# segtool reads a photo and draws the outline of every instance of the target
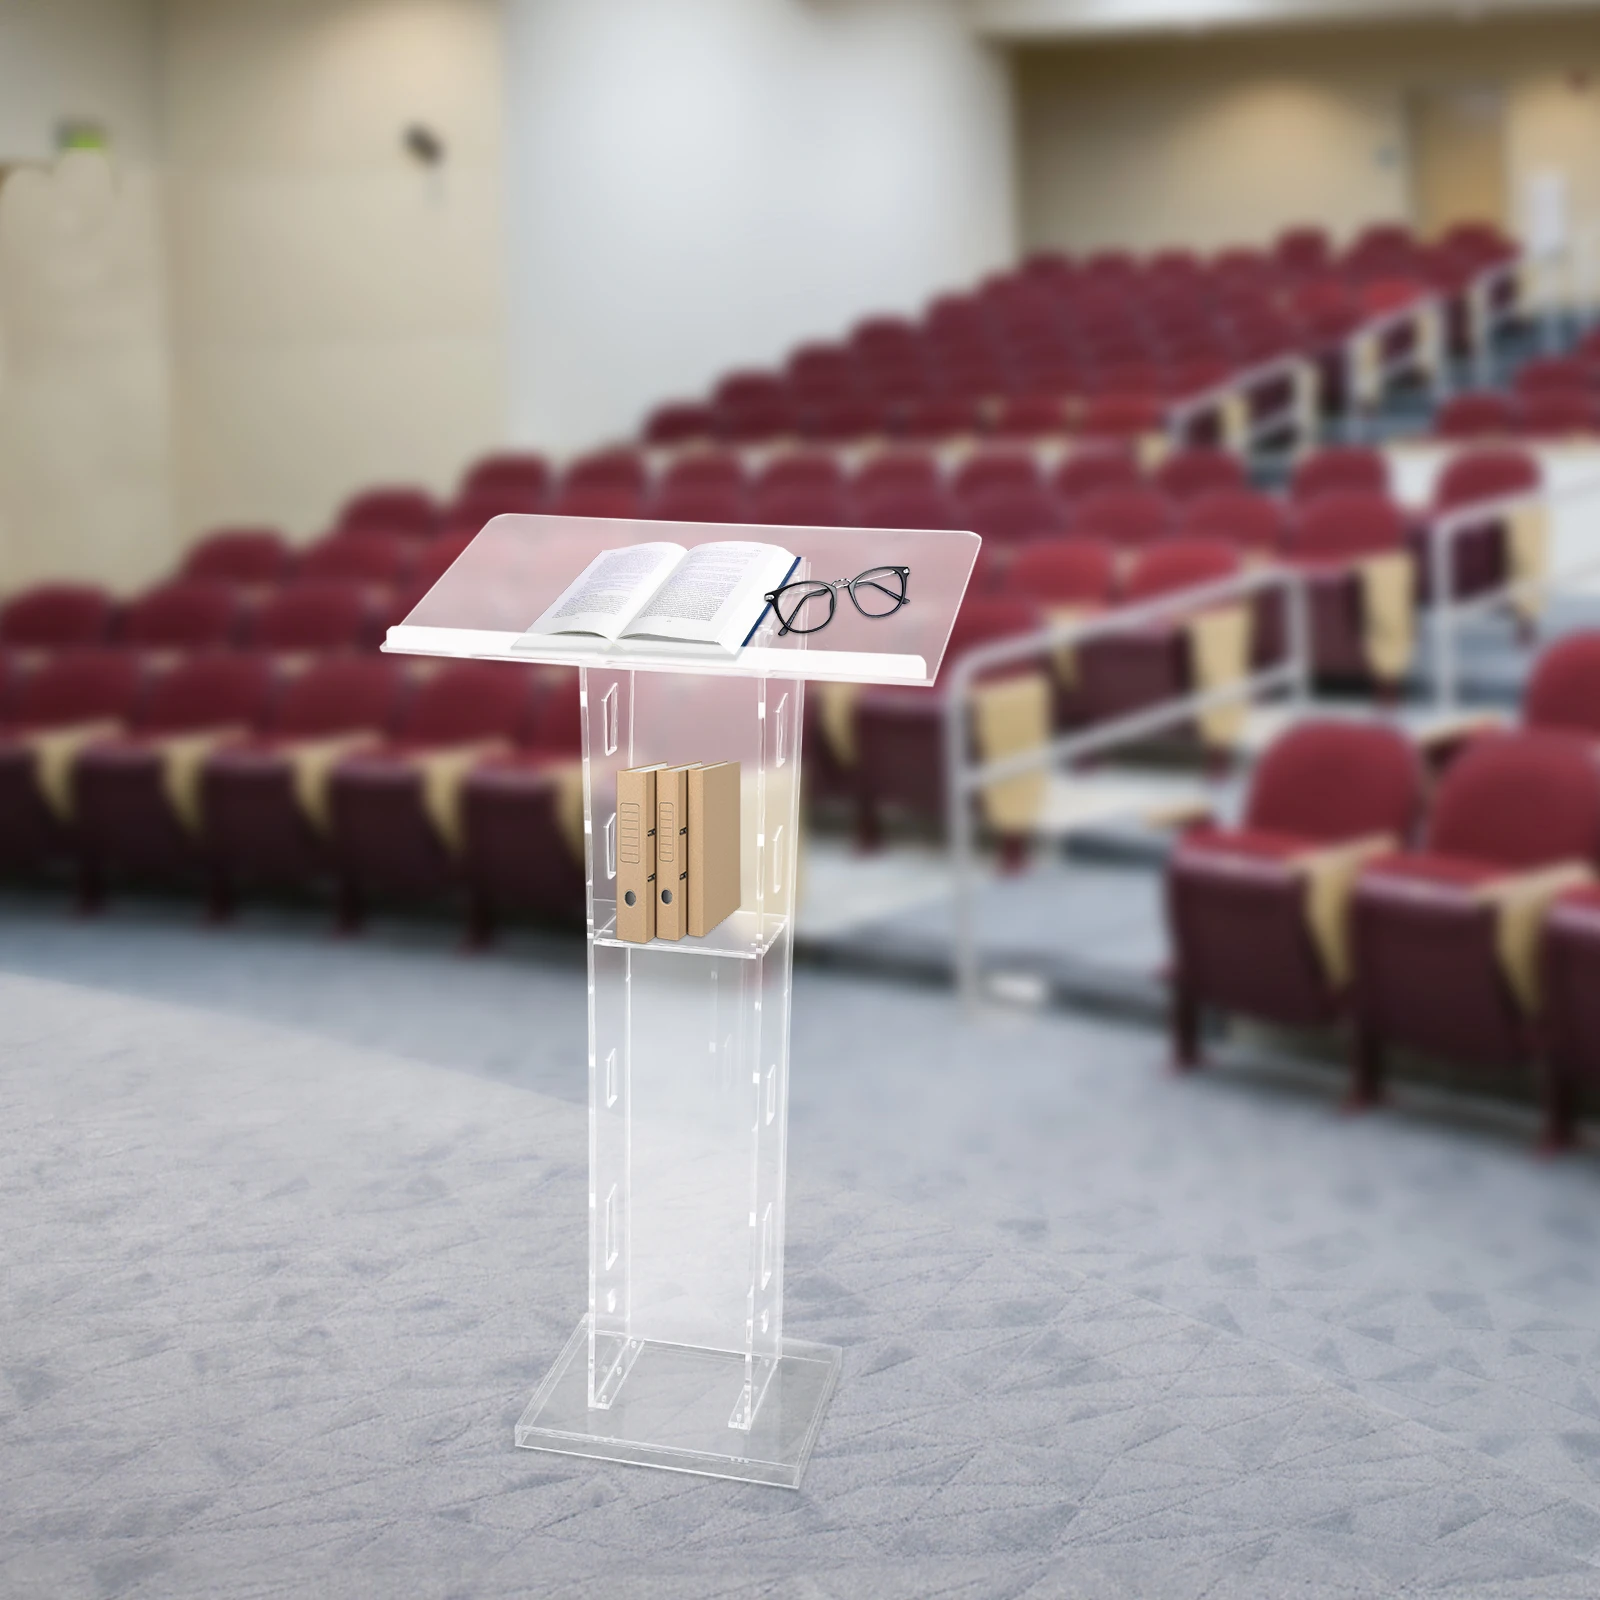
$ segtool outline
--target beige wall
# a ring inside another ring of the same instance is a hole
[[[141,580],[171,557],[169,406],[161,183],[155,160],[158,138],[155,8],[151,0],[0,0],[0,164],[16,164],[0,190],[0,592],[51,575],[94,577],[125,586]],[[79,152],[54,165],[56,126],[63,117],[97,121],[109,136],[113,158]]]
[[[265,520],[310,537],[352,489],[378,481],[419,481],[444,490],[466,459],[504,438],[504,321],[500,184],[501,94],[498,4],[486,0],[167,0],[164,53],[176,440],[175,507],[180,538],[220,522]],[[448,149],[443,166],[426,170],[403,152],[400,132],[414,120],[436,129]]]
[[[1580,235],[1600,227],[1600,29],[1590,22],[1556,18],[1540,23],[1462,23],[1210,35],[1019,49],[1019,157],[1024,237],[1029,244],[1081,248],[1265,241],[1286,224],[1314,219],[1345,233],[1367,221],[1409,216],[1405,98],[1421,85],[1502,86],[1506,93],[1508,161],[1514,205],[1531,173],[1551,167],[1567,172],[1574,225]]]

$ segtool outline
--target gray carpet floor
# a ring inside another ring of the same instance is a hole
[[[1059,1014],[965,1019],[945,993],[803,971],[797,976],[788,1258],[790,1330],[845,1347],[844,1373],[799,1494],[514,1451],[511,1426],[583,1309],[584,1228],[583,971],[572,946],[528,939],[482,959],[455,956],[446,931],[396,926],[341,946],[289,915],[204,935],[178,910],[134,906],[82,925],[46,901],[0,901],[0,1594],[24,1596],[1247,1596],[1600,1595],[1600,1169],[1591,1157],[1536,1162],[1526,1113],[1410,1089],[1383,1115],[1340,1118],[1335,1077],[1234,1052],[1193,1080],[1169,1077],[1157,1034]]]

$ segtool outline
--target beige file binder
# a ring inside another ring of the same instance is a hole
[[[687,932],[692,936],[706,936],[739,907],[741,895],[740,763],[724,762],[693,768],[688,773],[688,879]]]
[[[617,892],[616,937],[629,942],[648,943],[656,934],[656,830],[657,774],[662,764],[619,771],[617,775]]]
[[[689,867],[687,842],[688,828],[688,778],[692,765],[661,768],[656,774],[657,797],[656,802],[656,938],[679,941],[687,930],[687,894]]]

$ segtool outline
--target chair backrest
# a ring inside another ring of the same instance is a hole
[[[1596,429],[1597,407],[1594,399],[1586,394],[1566,391],[1539,392],[1521,397],[1517,416],[1518,432],[1533,437],[1587,433]]]
[[[858,526],[876,528],[920,529],[949,529],[966,527],[964,520],[947,495],[936,487],[885,490],[877,493],[858,494],[851,503],[851,521]]]
[[[283,736],[313,738],[359,730],[388,731],[397,723],[406,687],[406,666],[392,657],[351,654],[315,661],[288,682],[270,718],[272,731]]]
[[[1574,730],[1600,740],[1600,630],[1585,630],[1565,636],[1545,649],[1534,664],[1523,694],[1522,719],[1527,727]]]
[[[376,532],[417,538],[425,537],[433,531],[438,517],[438,507],[432,495],[425,489],[414,486],[382,486],[354,495],[341,509],[336,526],[341,533]]]
[[[188,552],[181,569],[182,577],[253,585],[282,582],[289,574],[294,562],[293,553],[281,533],[271,529],[239,528],[214,531],[197,542]]]
[[[108,638],[115,616],[115,605],[110,596],[99,587],[76,584],[47,584],[21,592],[0,606],[0,643],[25,649],[49,649],[100,644]]]
[[[952,628],[940,674],[942,679],[944,668],[972,650],[997,640],[1025,635],[1040,630],[1045,620],[1040,608],[1031,601],[1012,597],[975,594],[969,591],[960,608]]]
[[[59,725],[113,718],[126,720],[133,716],[145,681],[142,660],[133,652],[84,646],[46,661],[24,676],[13,694],[11,718],[21,724],[33,726]]]
[[[1049,538],[1022,545],[1000,580],[1000,591],[1007,595],[1047,606],[1103,606],[1111,603],[1117,592],[1117,554],[1113,546],[1103,542],[1076,538]]]
[[[1553,393],[1567,393],[1588,396],[1593,392],[1589,369],[1583,361],[1567,357],[1547,357],[1529,360],[1514,374],[1513,387],[1517,393],[1524,396]]]
[[[858,499],[865,499],[888,493],[911,491],[920,493],[940,491],[941,476],[937,460],[930,452],[916,449],[895,449],[876,454],[863,463],[852,479],[851,490]]]
[[[592,453],[578,458],[571,463],[562,475],[561,488],[563,493],[580,489],[629,490],[640,493],[648,486],[648,474],[643,456],[631,448],[617,448]]]
[[[711,449],[680,456],[669,464],[662,477],[660,489],[697,488],[723,488],[739,491],[745,487],[745,474],[740,458],[729,452]]]
[[[902,410],[897,433],[908,440],[936,440],[966,436],[979,432],[981,421],[978,406],[971,396],[952,395],[930,397],[913,401]]]
[[[123,617],[122,636],[128,644],[157,649],[197,649],[223,646],[237,641],[246,615],[239,593],[232,584],[210,580],[179,579],[154,588],[129,605]]]
[[[1039,488],[1000,488],[962,496],[958,502],[962,520],[985,539],[1008,545],[1015,545],[1029,540],[1064,533],[1067,520],[1058,502]]]
[[[1511,448],[1482,448],[1460,452],[1447,463],[1436,484],[1434,498],[1436,507],[1443,510],[1536,491],[1541,487],[1543,474],[1538,459],[1527,451]]]
[[[754,493],[750,498],[749,517],[752,522],[778,526],[817,527],[847,527],[851,520],[850,509],[842,490],[814,483],[810,485],[779,486]]]
[[[458,499],[492,501],[504,499],[532,505],[542,503],[550,491],[553,476],[549,464],[542,455],[523,452],[497,452],[480,458],[469,466],[463,474],[458,487]]]
[[[421,743],[462,743],[489,738],[517,739],[521,735],[531,710],[536,670],[514,664],[477,661],[455,661],[444,666],[418,684],[404,713],[401,730],[404,738]]]
[[[1276,739],[1263,756],[1252,777],[1244,818],[1247,828],[1329,841],[1382,833],[1405,841],[1413,832],[1423,799],[1424,776],[1414,747],[1398,730],[1387,726],[1350,720],[1315,720],[1300,723]]]
[[[1125,600],[1132,603],[1234,577],[1242,570],[1242,560],[1237,547],[1225,541],[1201,539],[1174,539],[1151,546],[1140,553],[1125,581]]]
[[[850,395],[798,407],[797,419],[800,430],[808,439],[841,444],[870,438],[888,431],[887,408],[871,397]]]
[[[1137,489],[1144,486],[1138,463],[1130,450],[1104,447],[1071,452],[1057,469],[1052,480],[1055,492],[1064,502],[1076,502],[1091,494],[1110,489]]]
[[[406,587],[419,593],[424,593],[436,583],[467,548],[475,535],[468,534],[446,535],[436,536],[417,550]]]
[[[1177,452],[1162,463],[1152,479],[1153,486],[1175,499],[1186,502],[1208,492],[1249,490],[1249,483],[1241,462],[1235,455],[1220,449],[1193,448]]]
[[[308,547],[302,555],[298,571],[302,580],[330,580],[375,583],[397,583],[406,576],[417,552],[418,542],[398,534],[375,532],[336,533]]]
[[[1041,487],[1040,475],[1033,455],[1026,450],[995,448],[978,450],[961,463],[953,475],[950,486],[953,493],[963,499],[982,493],[1006,489],[1030,490]]]
[[[1289,551],[1295,558],[1313,561],[1346,561],[1405,547],[1405,523],[1398,509],[1381,493],[1348,491],[1328,493],[1300,507],[1291,529]]]
[[[653,445],[674,445],[711,437],[715,427],[714,414],[710,406],[699,402],[673,402],[654,409],[646,420],[644,434],[646,441]]]
[[[1569,732],[1535,729],[1492,733],[1471,742],[1446,771],[1432,804],[1427,833],[1428,848],[1439,854],[1459,856],[1518,870],[1569,859],[1595,860],[1600,850],[1600,771],[1591,741]]]
[[[1510,397],[1501,393],[1485,391],[1455,395],[1441,406],[1435,418],[1434,430],[1440,437],[1459,438],[1504,436],[1514,431],[1517,418],[1516,409]]]
[[[636,488],[580,487],[562,489],[549,508],[553,515],[631,520],[641,516],[643,509],[643,496]]]
[[[1074,506],[1071,516],[1071,532],[1082,537],[1106,540],[1119,546],[1134,547],[1154,542],[1169,536],[1174,522],[1174,507],[1166,496],[1152,489],[1144,488],[1121,489],[1111,488],[1088,494]]]
[[[250,631],[251,644],[255,648],[272,651],[321,651],[353,648],[362,643],[369,624],[369,603],[362,585],[345,581],[315,579],[286,586],[264,600],[254,615]]]
[[[575,669],[545,668],[536,681],[532,713],[526,725],[524,743],[529,747],[558,754],[577,755],[581,753],[582,723],[578,690],[578,675]]]
[[[763,494],[774,491],[800,489],[840,492],[844,489],[845,475],[836,456],[830,452],[815,450],[800,450],[783,453],[771,459],[758,474],[754,485],[756,493]]]
[[[1028,395],[1010,399],[1003,404],[993,426],[993,433],[1002,438],[1040,438],[1052,436],[1066,432],[1067,422],[1061,400],[1051,395]]]
[[[746,520],[748,509],[746,496],[738,486],[725,484],[677,484],[664,486],[653,499],[649,514],[656,520],[693,523],[737,523]]]
[[[1160,395],[1155,389],[1156,376],[1152,374],[1143,380],[1149,386],[1138,392],[1119,391],[1103,393],[1089,400],[1079,421],[1079,430],[1084,436],[1107,438],[1132,438],[1158,432],[1164,424],[1165,408]]]
[[[273,667],[266,657],[243,653],[205,652],[184,658],[156,676],[139,708],[135,724],[148,732],[181,732],[226,725],[261,726],[268,716],[276,683]]]
[[[1288,228],[1279,234],[1272,254],[1278,265],[1288,270],[1298,272],[1321,271],[1328,267],[1331,255],[1331,246],[1327,231],[1320,227],[1307,225]]]
[[[1327,447],[1301,461],[1293,473],[1290,484],[1290,497],[1297,502],[1307,502],[1331,493],[1365,492],[1371,494],[1386,494],[1388,490],[1388,467],[1385,459],[1377,450],[1358,446]]]
[[[1255,491],[1225,489],[1206,492],[1188,502],[1181,513],[1179,531],[1186,538],[1224,539],[1244,549],[1276,553],[1286,541],[1287,519],[1283,503],[1275,497]]]

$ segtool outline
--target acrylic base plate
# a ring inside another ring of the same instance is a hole
[[[588,1407],[587,1319],[582,1320],[515,1427],[516,1446],[798,1489],[839,1372],[840,1349],[785,1338],[784,1353],[749,1431],[728,1426],[744,1385],[744,1360],[728,1352],[646,1341],[609,1409]]]

